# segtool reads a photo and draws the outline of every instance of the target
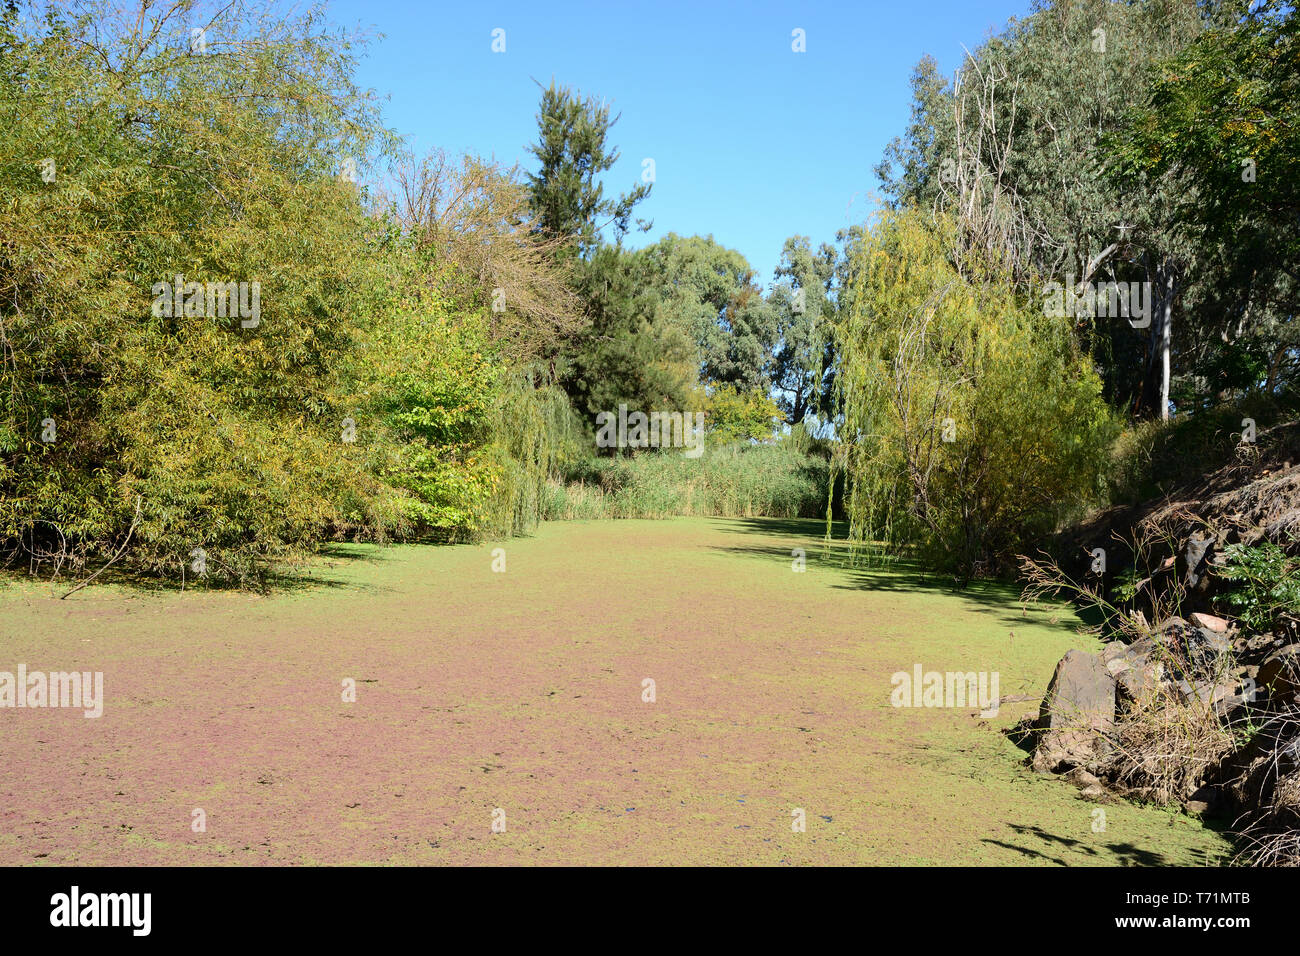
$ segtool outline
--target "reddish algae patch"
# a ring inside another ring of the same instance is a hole
[[[105,698],[102,718],[62,709],[0,709],[0,864],[1103,864],[1189,864],[1222,862],[1228,844],[1189,817],[1123,803],[1104,806],[1105,822],[1064,783],[1032,774],[1002,732],[1035,705],[1011,704],[986,721],[967,709],[892,708],[890,675],[899,670],[998,671],[1001,695],[1034,693],[1069,646],[1088,646],[1066,611],[1059,622],[1021,609],[1011,590],[990,587],[957,593],[896,573],[851,571],[822,550],[817,522],[681,519],[549,524],[531,539],[458,547],[342,548],[301,586],[266,597],[220,592],[143,592],[95,585],[62,602],[43,584],[0,588],[0,670],[103,671]],[[793,572],[791,549],[807,551],[807,573]],[[495,547],[506,549],[506,572],[491,570]],[[356,681],[356,703],[342,701],[343,680]],[[192,832],[193,810],[206,813],[206,831]],[[803,809],[807,832],[791,831],[795,809]],[[643,701],[644,679],[654,680],[655,702]],[[506,830],[492,832],[498,808]]]

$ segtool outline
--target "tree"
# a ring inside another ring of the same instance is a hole
[[[125,11],[107,0],[85,0],[74,19],[57,10],[38,22],[0,14],[0,115],[9,149],[0,160],[0,562],[74,574],[101,558],[157,575],[254,583],[335,538],[450,537],[523,529],[536,516],[570,422],[567,400],[554,388],[519,387],[520,367],[573,330],[573,295],[545,242],[525,229],[527,191],[508,172],[470,159],[451,172],[437,162],[399,167],[403,203],[374,202],[361,174],[395,153],[370,97],[355,87],[353,40],[328,26],[319,7],[287,16],[260,2],[217,4],[196,38],[189,3]],[[497,286],[520,315],[491,310]]]
[[[699,376],[703,382],[734,385],[744,391],[767,389],[771,382],[771,355],[778,336],[776,316],[756,282],[756,274],[742,254],[718,244],[711,236],[680,237],[672,232],[643,251],[644,281],[658,296],[660,308],[671,314],[693,336],[699,351]]]
[[[719,385],[714,388],[708,398],[706,414],[708,433],[716,443],[762,441],[772,438],[775,428],[782,416],[780,408],[762,391],[742,391],[733,385]]]
[[[281,18],[242,1],[222,6],[206,25],[207,47],[192,54],[188,4],[128,13],[107,2],[86,4],[76,19],[55,10],[39,23],[8,19],[3,27],[0,114],[8,146],[0,171],[0,543],[10,553],[42,553],[71,567],[117,552],[129,538],[137,568],[178,576],[201,548],[212,571],[241,580],[262,563],[303,555],[333,526],[384,533],[389,495],[367,471],[361,454],[339,442],[340,423],[351,411],[340,379],[345,357],[357,346],[358,326],[382,308],[383,275],[371,253],[385,238],[364,216],[356,187],[336,175],[347,157],[359,162],[389,141],[372,103],[352,84],[353,54],[346,39],[321,26],[319,10]]]
[[[1127,322],[1087,320],[1083,329],[1093,353],[1107,369],[1108,392],[1116,404],[1128,404],[1137,415],[1168,415],[1178,300],[1196,267],[1196,249],[1171,228],[1178,197],[1176,184],[1167,178],[1150,178],[1141,189],[1122,189],[1110,175],[1105,136],[1125,130],[1130,109],[1145,101],[1152,65],[1192,42],[1216,7],[1148,0],[1119,4],[1098,0],[1049,0],[971,53],[953,82],[941,82],[932,61],[922,61],[912,80],[916,99],[906,137],[890,146],[878,171],[895,202],[951,211],[957,216],[958,266],[964,270],[1007,269],[1024,292],[1040,294],[1044,281],[1069,282],[1082,292],[1094,281],[1138,281],[1150,290],[1150,325],[1136,334]],[[1147,338],[1140,362],[1130,360],[1137,334]],[[1202,333],[1200,328],[1189,328],[1184,340]]]
[[[1119,172],[1135,187],[1158,177],[1171,177],[1178,187],[1176,228],[1203,246],[1206,259],[1214,268],[1214,281],[1202,296],[1200,315],[1213,324],[1215,348],[1201,357],[1208,386],[1215,390],[1257,387],[1269,392],[1294,379],[1300,367],[1300,231],[1295,227],[1300,220],[1300,39],[1294,7],[1272,2],[1244,5],[1225,23],[1214,26],[1180,53],[1159,65],[1148,102],[1135,111],[1129,133],[1114,137],[1120,153]]]
[[[619,117],[610,115],[610,106],[590,97],[584,99],[566,87],[557,87],[554,82],[544,90],[537,117],[539,140],[528,148],[541,164],[537,172],[528,174],[535,228],[546,237],[564,239],[567,252],[587,259],[599,244],[601,230],[612,224],[617,239],[628,232],[634,207],[651,193],[652,183],[640,183],[616,199],[605,198],[599,177],[614,165],[620,154],[607,143],[608,133]],[[651,224],[638,220],[638,229],[647,230]]]
[[[837,385],[844,411],[840,429],[849,483],[846,502],[851,538],[860,543],[884,542],[953,572],[959,581],[1010,566],[1019,550],[1103,498],[1109,447],[1118,429],[1100,394],[1100,381],[1076,345],[1069,319],[1050,317],[1018,295],[1008,275],[987,274],[978,282],[963,275],[954,262],[954,222],[915,209],[884,213],[854,250],[854,298],[835,324],[840,367]]]
[[[532,224],[529,193],[517,171],[469,155],[453,161],[444,150],[436,150],[420,159],[402,152],[391,165],[394,193],[376,204],[383,213],[392,217],[412,242],[416,253],[431,261],[425,277],[455,286],[443,289],[460,299],[474,302],[488,313],[492,340],[501,354],[526,363],[552,357],[563,342],[573,337],[587,321],[583,302],[574,290],[574,265],[555,256],[565,239],[545,238]],[[437,268],[442,263],[455,268]]]
[[[811,415],[827,418],[830,414],[835,358],[831,331],[837,306],[834,296],[839,258],[836,248],[825,243],[814,252],[807,237],[793,236],[785,241],[780,262],[774,276],[781,281],[771,291],[769,299],[778,316],[779,340],[773,359],[773,381],[787,425],[797,425]]]
[[[592,324],[576,341],[562,380],[579,411],[592,415],[602,411],[615,411],[621,402],[636,410],[687,410],[696,384],[697,355],[687,327],[671,309],[664,308],[660,291],[647,280],[647,253],[627,251],[608,244],[597,248],[582,271],[580,292],[589,304]]]

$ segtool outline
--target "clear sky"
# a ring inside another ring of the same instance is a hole
[[[611,134],[621,160],[605,177],[607,195],[625,191],[641,178],[644,158],[655,160],[656,186],[637,214],[655,221],[651,232],[627,240],[637,246],[669,232],[707,235],[747,256],[764,285],[770,283],[785,237],[804,233],[817,245],[869,213],[879,186],[873,171],[887,142],[902,131],[909,115],[911,67],[927,52],[950,74],[961,62],[963,44],[971,50],[1013,16],[1026,16],[1030,0],[932,0],[928,2],[664,2],[540,0],[525,3],[429,2],[425,0],[334,0],[329,7],[334,22],[381,35],[360,65],[360,84],[387,96],[386,119],[419,152],[436,146],[530,166],[540,91],[532,80],[558,82],[611,101],[621,118]],[[492,52],[492,31],[505,30],[505,53]],[[804,30],[806,53],[792,52],[794,29]]]

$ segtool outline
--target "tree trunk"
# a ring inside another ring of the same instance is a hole
[[[1169,416],[1169,398],[1171,374],[1172,305],[1177,291],[1176,269],[1172,261],[1164,259],[1153,269],[1148,265],[1147,273],[1150,286],[1151,321],[1143,380],[1135,410],[1139,417],[1158,417],[1165,421]]]
[[[1167,420],[1169,416],[1169,397],[1171,372],[1170,361],[1170,354],[1172,319],[1172,304],[1174,289],[1174,279],[1171,272],[1166,279],[1167,283],[1162,312],[1161,351],[1161,363],[1162,369],[1160,395],[1160,419]]]

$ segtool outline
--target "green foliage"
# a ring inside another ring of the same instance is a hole
[[[268,571],[303,558],[330,538],[465,537],[524,530],[537,520],[545,481],[560,468],[562,438],[554,391],[521,386],[510,358],[535,354],[526,329],[493,330],[484,295],[464,270],[474,262],[438,262],[427,230],[448,222],[366,215],[364,191],[339,173],[392,146],[369,97],[353,87],[353,41],[326,26],[318,8],[294,18],[239,2],[219,9],[207,29],[208,52],[189,52],[190,21],[183,6],[146,12],[142,33],[103,3],[76,21],[59,16],[23,35],[11,18],[1,28],[0,112],[9,142],[0,169],[0,538],[8,560],[77,575],[130,543],[120,567],[179,579],[201,549],[209,580],[256,584]],[[186,283],[257,283],[261,313],[245,317],[191,298],[194,309],[161,309],[160,289],[182,274]],[[555,280],[532,281],[535,254],[489,263],[488,278],[509,274],[512,289],[547,290]],[[493,210],[475,209],[474,226],[489,224]]]
[[[571,470],[566,488],[555,487],[549,518],[664,518],[673,516],[770,517],[820,517],[824,511],[829,471],[826,459],[805,455],[788,443],[769,445],[709,445],[702,456],[692,459],[671,451],[625,458],[593,458]]]
[[[1121,174],[1110,137],[1123,137],[1133,129],[1132,111],[1147,102],[1155,65],[1193,42],[1220,4],[1169,3],[1164,0],[1042,0],[1027,18],[1017,19],[972,52],[955,83],[941,76],[932,59],[921,62],[913,78],[914,106],[906,135],[889,147],[878,171],[896,204],[941,209],[957,217],[957,248],[986,261],[994,250],[1023,295],[1038,295],[1043,282],[1149,282],[1152,319],[1143,331],[1113,317],[1083,319],[1084,344],[1099,365],[1108,401],[1141,417],[1164,417],[1170,397],[1205,391],[1198,377],[1208,354],[1217,352],[1223,329],[1219,313],[1205,306],[1216,295],[1203,269],[1206,250],[1176,226],[1184,187],[1166,174],[1133,180]]]
[[[1256,546],[1233,544],[1224,549],[1225,565],[1217,573],[1237,586],[1227,594],[1227,599],[1246,627],[1259,632],[1270,631],[1283,615],[1300,621],[1300,557],[1289,555],[1278,543],[1264,542]]]
[[[757,284],[755,273],[744,256],[715,242],[711,237],[681,237],[672,233],[639,253],[640,282],[655,298],[655,310],[689,332],[699,349],[699,377],[703,382],[731,384],[745,390],[765,388],[770,383],[772,354],[779,332],[776,315]]]
[[[401,491],[402,516],[413,534],[455,539],[479,533],[501,475],[501,465],[486,449],[492,438],[490,425],[501,369],[492,359],[481,314],[459,312],[437,293],[416,284],[415,292],[397,298],[359,341],[350,366],[356,400],[357,450],[365,455],[370,469],[390,487]]]
[[[1234,460],[1241,452],[1242,421],[1247,418],[1255,420],[1259,432],[1300,412],[1296,401],[1285,396],[1275,397],[1256,393],[1236,402],[1227,403],[1163,421],[1142,422],[1126,429],[1115,443],[1109,472],[1110,500],[1115,503],[1135,504],[1169,494],[1175,489],[1195,482]]]
[[[697,356],[684,318],[663,307],[657,289],[646,284],[647,252],[628,252],[612,245],[598,248],[582,271],[581,288],[590,308],[591,326],[575,337],[564,382],[578,410],[592,416],[601,411],[616,410],[621,402],[633,409],[670,411],[686,409],[695,392]]]
[[[1170,175],[1178,185],[1177,229],[1201,239],[1214,272],[1215,289],[1202,311],[1221,316],[1222,344],[1203,360],[1203,372],[1215,391],[1260,386],[1267,392],[1294,379],[1300,368],[1300,328],[1295,319],[1300,303],[1296,263],[1300,261],[1300,63],[1300,35],[1294,6],[1271,1],[1227,5],[1236,15],[1225,17],[1177,54],[1157,66],[1148,102],[1136,109],[1124,134],[1114,138],[1122,170],[1135,179]],[[1249,322],[1234,321],[1244,311]]]
[[[773,380],[787,424],[798,425],[811,414],[824,419],[831,417],[836,359],[832,332],[837,305],[833,294],[840,257],[833,245],[824,244],[814,253],[807,237],[795,236],[786,240],[775,276],[784,282],[773,288],[770,300],[779,317],[779,345],[773,357]],[[839,239],[846,242],[853,233],[841,230]]]
[[[557,386],[534,388],[528,380],[514,379],[501,394],[493,419],[494,446],[502,468],[492,507],[483,527],[493,537],[527,533],[551,513],[553,498],[552,484],[590,448],[591,433],[576,414],[565,392]]]
[[[734,386],[722,385],[714,388],[707,401],[706,419],[710,441],[718,443],[732,443],[742,441],[761,441],[770,439],[782,416],[781,410],[765,393],[758,391],[742,392]]]
[[[539,142],[529,147],[541,165],[537,173],[529,175],[536,229],[549,236],[573,239],[572,249],[585,258],[599,243],[599,231],[611,223],[619,237],[627,232],[634,206],[650,194],[651,184],[641,183],[617,199],[605,199],[599,176],[615,164],[619,152],[606,144],[608,133],[619,117],[610,115],[610,106],[590,97],[584,99],[568,88],[559,88],[553,83],[543,93],[538,115]]]
[[[72,568],[114,552],[130,532],[137,567],[177,575],[194,548],[203,548],[214,573],[242,581],[259,562],[302,556],[332,527],[353,523],[378,536],[391,519],[389,497],[339,445],[339,368],[354,339],[354,326],[340,317],[368,314],[379,290],[369,245],[375,240],[352,187],[334,176],[341,156],[362,156],[387,137],[367,100],[352,87],[349,42],[321,27],[318,10],[290,20],[264,21],[256,42],[238,42],[253,13],[236,3],[210,28],[230,49],[221,55],[185,57],[189,25],[172,11],[151,21],[145,41],[125,27],[116,33],[107,8],[74,22],[56,15],[39,33],[6,36],[0,103],[8,146],[0,175],[0,431],[9,437],[0,456],[0,538],[15,552],[62,552]],[[159,282],[259,282],[261,319],[247,327],[239,316],[159,314],[152,306]],[[54,443],[39,440],[46,417],[58,427]],[[51,182],[40,174],[45,158],[53,160]]]
[[[397,158],[395,196],[381,201],[339,173],[395,157],[396,140],[354,78],[355,40],[327,25],[319,8],[288,16],[256,0],[214,6],[205,51],[190,52],[191,4],[145,9],[141,25],[104,0],[89,0],[40,20],[0,17],[0,457],[0,550],[8,562],[44,562],[78,574],[131,544],[124,567],[178,577],[201,548],[214,578],[247,584],[337,538],[461,540],[526,533],[544,516],[811,515],[834,512],[847,474],[853,537],[913,549],[964,578],[1005,560],[1105,495],[1140,495],[1184,472],[1189,446],[1219,456],[1249,403],[1227,401],[1260,385],[1279,406],[1295,371],[1296,59],[1293,12],[1280,5],[1047,2],[978,49],[953,85],[927,60],[916,72],[913,121],[882,169],[897,208],[873,225],[839,233],[841,248],[790,238],[767,296],[745,257],[708,237],[671,235],[637,252],[619,245],[649,184],[606,199],[600,177],[616,163],[610,107],[553,84],[542,93],[531,177],[476,160]],[[1167,323],[1144,333],[1048,318],[1037,305],[1042,281],[1073,268],[1077,278],[1153,279],[1174,322],[1172,402],[1201,412],[1194,423],[1135,429],[1106,457],[1117,427],[1098,392],[1148,412]],[[670,452],[591,459],[593,415],[624,405],[643,411],[708,411],[710,442],[701,460]],[[180,275],[185,283],[244,283],[261,289],[258,317],[158,308],[160,289]],[[1245,185],[1224,156],[1254,157],[1260,182]],[[1276,570],[1250,557],[1246,581]],[[1134,223],[1133,238],[1112,236],[1119,220]],[[1111,53],[1091,47],[1100,25]]]
[[[1106,452],[1119,427],[1101,400],[1098,377],[1077,349],[1069,324],[1019,300],[1006,279],[993,272],[980,282],[963,277],[951,262],[952,225],[916,211],[884,213],[858,247],[853,302],[836,328],[841,365],[837,382],[845,412],[841,431],[850,483],[847,508],[853,538],[859,542],[881,540],[896,548],[914,549],[932,564],[953,570],[960,579],[1005,565],[1031,541],[1054,530],[1104,495]]]

